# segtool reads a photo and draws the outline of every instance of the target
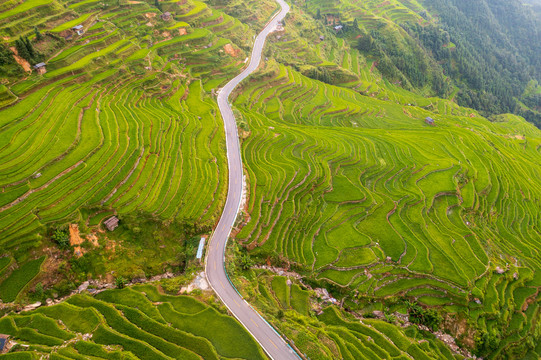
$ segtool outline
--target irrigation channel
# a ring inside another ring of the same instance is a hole
[[[259,343],[271,359],[278,360],[299,359],[298,355],[276,331],[241,296],[230,282],[225,269],[225,250],[227,241],[237,216],[240,206],[243,188],[243,172],[239,140],[235,118],[228,99],[231,93],[238,84],[258,68],[267,36],[277,28],[277,24],[284,19],[289,10],[289,5],[282,0],[276,0],[282,8],[256,37],[249,64],[240,74],[226,84],[218,94],[218,105],[224,121],[229,173],[229,179],[228,192],[225,206],[218,224],[209,242],[209,248],[206,259],[206,273],[210,284],[214,290],[231,312]]]

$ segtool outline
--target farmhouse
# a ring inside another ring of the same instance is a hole
[[[33,66],[37,73],[41,75],[46,73],[46,64],[42,62]]]
[[[432,126],[435,126],[435,120],[430,117],[426,117],[428,118],[425,118],[425,123]]]
[[[109,231],[114,231],[118,226],[119,219],[115,216],[112,216],[104,222],[104,224]]]
[[[84,33],[83,25],[78,25],[73,27],[72,26],[72,30],[73,30],[79,35],[85,34]]]
[[[4,353],[8,351],[8,343],[9,335],[0,334],[0,354]]]
[[[334,26],[334,30],[337,32],[343,29],[343,26],[341,25],[336,25],[338,26]]]
[[[171,14],[170,12],[166,12],[164,13],[159,17],[164,21],[169,21],[171,18]]]

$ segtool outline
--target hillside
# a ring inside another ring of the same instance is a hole
[[[416,92],[455,99],[460,105],[475,108],[487,116],[508,112],[524,116],[539,127],[541,123],[539,98],[530,96],[524,92],[530,81],[538,82],[541,76],[540,49],[541,24],[530,7],[524,5],[522,0],[500,1],[469,1],[465,0],[439,1],[412,1],[406,0],[372,1],[306,0],[303,7],[314,16],[343,27],[338,34],[364,54],[377,60],[379,69],[389,78]]]
[[[258,345],[236,320],[199,301],[187,296],[172,296],[162,295],[152,285],[141,285],[119,290],[109,290],[92,297],[85,295],[77,295],[62,303],[22,314],[0,318],[0,332],[17,338],[31,345],[26,351],[9,353],[5,355],[0,355],[1,359],[39,359],[45,356],[50,359],[60,360],[69,359],[146,359],[150,360],[191,359],[221,359],[225,358],[260,359],[266,358]],[[242,341],[243,346],[235,346],[236,341]]]
[[[541,228],[541,131],[535,125],[539,108],[538,33],[526,31],[534,15],[516,2],[479,2],[476,12],[471,2],[308,0],[293,4],[282,30],[269,36],[261,66],[231,97],[240,132],[247,200],[233,237],[247,249],[242,258],[231,258],[233,280],[246,297],[309,358],[463,358],[449,350],[426,329],[390,320],[398,312],[420,317],[419,323],[450,333],[462,348],[485,358],[537,359],[540,355]],[[167,272],[179,275],[200,267],[194,256],[200,237],[212,233],[226,200],[228,172],[223,124],[216,101],[216,91],[243,68],[255,35],[277,9],[274,1],[87,1],[34,0],[0,2],[0,299],[6,304],[1,313],[20,308],[20,304],[67,295],[85,280],[145,279]],[[197,351],[166,339],[178,330],[202,340],[213,355],[222,358],[253,358],[233,345],[229,353],[200,328],[181,329],[184,320],[162,322],[177,300],[145,286],[90,295],[76,295],[60,305],[95,314],[92,341],[69,342],[85,332],[74,329],[50,307],[0,318],[0,331],[29,344],[37,336],[48,341],[35,349],[61,359],[87,355],[88,350],[103,358],[132,358],[128,351],[140,358],[156,351],[198,356]],[[268,273],[249,269],[253,262],[278,266],[297,272],[303,280],[285,288]],[[328,288],[340,306],[318,307],[310,288]],[[209,318],[234,320],[200,303]],[[120,221],[117,230],[106,231],[104,221],[115,215]],[[157,328],[144,329],[137,319],[152,317]],[[45,62],[46,73],[31,69],[38,62]],[[134,303],[122,303],[120,294],[139,299]],[[174,282],[168,291],[176,293],[184,279]],[[375,310],[389,318],[370,319]],[[255,358],[264,356],[254,341]],[[235,322],[239,334],[252,338]],[[479,46],[491,34],[489,46]],[[243,261],[248,269],[233,268]],[[376,337],[385,345],[372,344]]]

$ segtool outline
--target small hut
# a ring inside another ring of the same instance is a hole
[[[8,351],[8,345],[9,335],[1,334],[0,335],[0,354],[2,354]]]
[[[112,216],[104,222],[104,224],[109,231],[114,231],[118,226],[119,220],[116,216]]]
[[[46,72],[46,64],[42,62],[33,66],[37,73],[41,75],[45,74]]]
[[[428,118],[425,118],[425,123],[431,126],[435,126],[435,120],[430,117],[426,117]]]
[[[84,33],[83,25],[78,25],[73,27],[72,26],[72,30],[73,30],[79,35],[85,34]]]
[[[159,17],[164,21],[169,21],[171,18],[171,14],[170,12],[166,12],[164,13]]]

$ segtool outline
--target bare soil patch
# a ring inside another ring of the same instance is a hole
[[[32,69],[30,64],[24,59],[19,56],[18,57],[18,53],[15,47],[10,47],[10,49],[13,53],[14,58],[17,63],[21,66],[22,66],[25,71],[28,72],[32,72]]]
[[[236,49],[236,51],[231,44],[227,44],[225,45],[224,46],[224,51],[228,54],[234,57],[237,57],[240,51],[240,49]]]

